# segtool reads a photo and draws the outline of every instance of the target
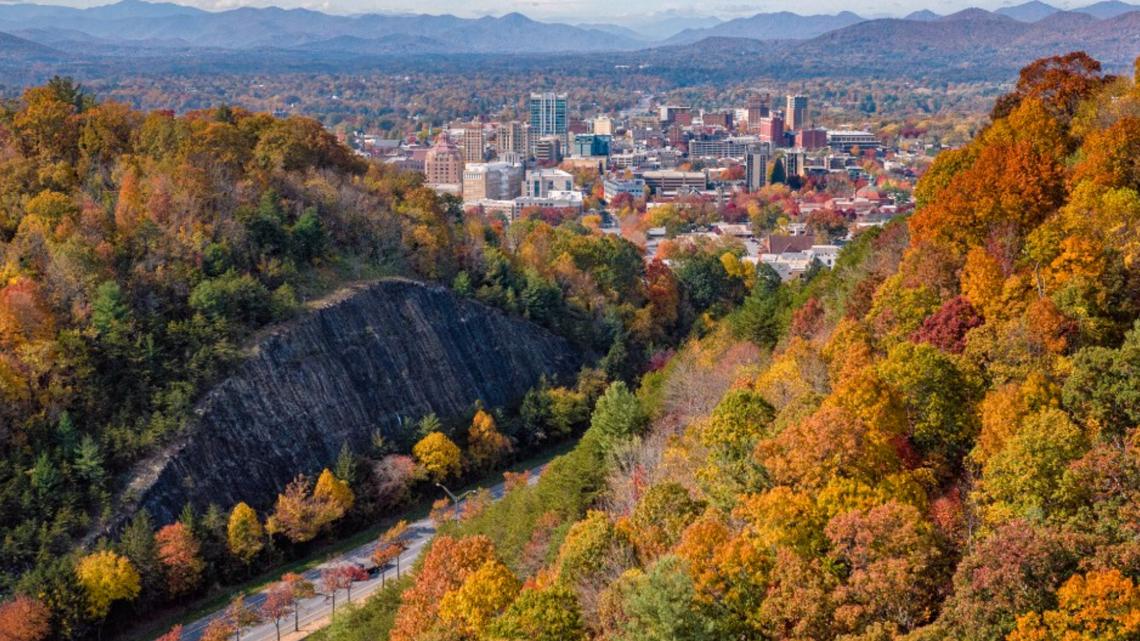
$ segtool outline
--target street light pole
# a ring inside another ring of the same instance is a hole
[[[476,491],[474,490],[469,490],[457,496],[453,493],[445,486],[441,483],[437,482],[434,484],[445,492],[453,503],[453,510],[454,518],[457,522],[459,519],[459,504],[461,500],[468,495]]]

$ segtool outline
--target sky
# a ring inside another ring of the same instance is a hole
[[[868,18],[903,15],[919,9],[928,9],[944,15],[975,5],[992,10],[1019,3],[1024,0],[1007,0],[972,2],[968,0],[821,0],[765,0],[756,4],[729,0],[621,0],[616,11],[613,0],[175,0],[179,3],[209,10],[231,9],[241,6],[277,6],[287,8],[303,7],[337,14],[370,13],[448,13],[463,17],[473,17],[519,12],[537,20],[582,23],[604,22],[626,24],[645,20],[682,16],[713,16],[723,19],[747,16],[762,12],[791,11],[801,14],[832,13],[847,10]],[[54,4],[84,7],[109,3],[113,0],[34,0],[41,4]],[[1095,1],[1063,0],[1049,3],[1062,8],[1079,8]],[[20,0],[0,0],[8,4]]]

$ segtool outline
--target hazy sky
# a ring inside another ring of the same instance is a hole
[[[649,14],[705,15],[712,15],[726,19],[766,12],[787,10],[802,14],[827,13],[849,10],[866,17],[900,16],[918,9],[928,9],[943,14],[974,6],[980,6],[991,10],[1019,3],[1024,0],[971,2],[967,0],[884,0],[879,1],[821,0],[765,0],[756,4],[731,0],[624,0],[616,3],[611,0],[279,0],[176,0],[180,3],[213,10],[249,6],[303,7],[339,14],[371,12],[449,13],[465,17],[502,14],[517,11],[536,19],[581,22],[613,22],[626,23]],[[113,0],[35,0],[40,3],[85,6],[107,4]],[[1096,0],[1066,0],[1049,3],[1064,8],[1073,8],[1091,4]],[[0,0],[7,3],[20,0]]]

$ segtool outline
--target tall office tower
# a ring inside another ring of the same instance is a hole
[[[747,102],[747,120],[749,128],[754,131],[758,130],[761,118],[769,117],[770,113],[769,105],[770,103],[770,93],[750,95]]]
[[[611,118],[607,116],[600,116],[593,119],[592,133],[602,135],[613,135],[613,122]]]
[[[550,136],[556,136],[567,144],[568,121],[567,116],[567,94],[548,93],[531,93],[529,101],[529,116],[531,141],[535,141]]]
[[[750,149],[746,152],[745,159],[745,175],[747,187],[749,191],[756,191],[765,185],[767,181],[767,167],[769,159],[768,151],[766,147]]]
[[[463,130],[458,142],[463,154],[466,163],[480,163],[484,162],[485,140],[483,127],[481,123],[468,123],[463,125]]]
[[[459,189],[463,181],[463,172],[464,162],[462,154],[456,145],[452,143],[445,132],[438,135],[435,143],[427,152],[424,159],[426,182],[430,185],[452,185]]]
[[[785,115],[787,127],[792,130],[799,130],[807,125],[807,110],[808,100],[806,96],[798,95],[788,95],[786,98],[786,106]]]
[[[529,136],[529,126],[525,123],[517,121],[500,122],[497,135],[497,150],[500,158],[504,158],[509,154],[517,154],[525,157],[530,147],[528,140]]]

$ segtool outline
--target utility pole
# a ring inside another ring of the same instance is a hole
[[[457,522],[459,519],[459,504],[467,495],[472,494],[476,490],[469,490],[457,496],[453,493],[445,486],[442,483],[436,482],[435,485],[444,491],[452,501],[454,518]]]

